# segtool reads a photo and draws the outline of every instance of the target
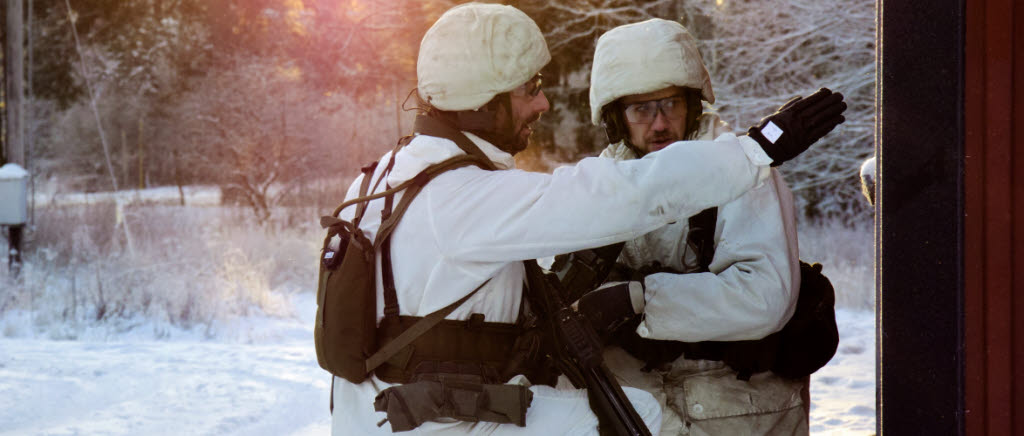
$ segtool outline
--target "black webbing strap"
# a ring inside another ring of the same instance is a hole
[[[448,139],[454,141],[458,147],[464,151],[467,155],[473,156],[479,159],[485,164],[481,167],[487,170],[492,170],[497,169],[486,155],[467,137],[460,131],[454,127],[437,118],[424,115],[418,115],[415,120],[413,131],[421,134]]]
[[[336,207],[331,216],[336,216],[344,209],[352,205],[366,202],[391,195],[408,187],[435,167],[441,167],[446,164],[454,161],[467,160],[477,166],[486,170],[493,170],[497,169],[491,160],[467,137],[460,131],[446,124],[442,121],[432,117],[421,115],[416,118],[414,131],[423,135],[440,137],[451,140],[467,155],[459,155],[428,168],[415,177],[387,190],[370,195],[361,195],[356,198],[345,201]],[[375,185],[374,190],[387,173],[389,173],[394,164],[395,156],[400,148],[404,146],[412,138],[408,136],[402,138],[391,153],[391,157],[381,177]],[[426,174],[426,180],[432,179],[435,174]],[[452,168],[440,168],[441,172]]]
[[[374,185],[374,186],[371,192],[376,192],[381,182],[383,181],[393,168],[395,163],[396,157],[400,149],[409,143],[413,137],[412,135],[408,135],[399,139],[391,153],[386,166],[381,176]]]
[[[390,209],[394,195],[385,196],[385,205],[382,211],[382,220],[373,245],[381,250],[381,268],[385,307],[384,308],[384,317],[397,317],[399,313],[399,308],[391,261],[390,236],[411,202],[418,194],[429,180],[446,171],[466,166],[480,164],[477,159],[468,155],[461,155],[441,162],[425,169],[413,179],[417,181],[406,189],[394,210]]]
[[[360,186],[359,196],[365,196],[368,191],[368,187],[378,163],[377,160],[369,165],[360,169],[363,175],[363,179]],[[363,215],[364,215],[367,204],[365,202],[357,205],[357,208],[352,222],[353,226],[357,227]],[[331,216],[337,216],[337,213],[336,213]]]
[[[385,197],[385,204],[382,210],[382,218],[373,246],[382,250],[382,276],[385,305],[384,311],[385,317],[398,317],[399,310],[390,253],[390,235],[412,201],[428,182],[443,172],[470,165],[474,165],[486,170],[497,169],[479,148],[460,131],[434,118],[418,115],[414,129],[417,133],[449,139],[455,142],[466,154],[455,156],[428,167],[412,178],[392,187],[387,184],[384,191],[366,195],[368,176],[364,179],[359,197],[343,202],[334,211],[331,217],[336,217],[343,209],[354,204],[359,204],[357,212],[364,212],[368,201]],[[427,315],[397,337],[383,346],[366,361],[367,373],[371,372],[442,320],[486,284],[489,279],[470,293],[442,309]],[[407,143],[410,137],[403,137],[393,150],[387,166],[374,186],[374,191],[390,171],[400,148]],[[404,190],[403,196],[392,211],[394,194]],[[322,226],[328,216],[321,219]]]
[[[383,295],[385,304],[384,311],[384,318],[388,319],[399,316],[399,307],[397,297],[397,292],[394,281],[391,258],[391,241],[390,237],[385,237],[382,241],[380,248],[381,250],[381,269],[382,275]],[[385,204],[381,212],[381,223],[387,222],[392,213],[392,206],[394,195],[385,196]],[[405,196],[409,196],[409,191],[419,186],[418,183],[406,190]]]
[[[710,264],[714,256],[715,250],[714,235],[715,235],[717,220],[717,206],[704,210],[688,219],[688,227],[687,242],[695,249],[700,268],[699,272],[708,272]]]
[[[467,155],[459,155],[448,159],[426,169],[415,177],[387,190],[347,200],[337,206],[330,216],[336,216],[344,209],[352,205],[370,201],[392,195],[409,187],[422,179],[424,182],[432,178],[441,172],[458,167],[469,165],[474,165],[485,167],[487,163],[481,162],[475,157]],[[451,168],[437,168],[448,165],[456,165]]]
[[[458,300],[439,310],[431,313],[425,316],[395,338],[383,346],[375,353],[366,360],[366,372],[369,373],[378,367],[442,320],[488,283],[490,279],[488,279],[471,292]]]
[[[385,306],[384,311],[385,318],[398,317],[400,309],[397,296],[391,260],[390,239],[392,232],[412,201],[427,183],[435,177],[447,171],[471,165],[481,166],[491,161],[481,161],[476,157],[468,154],[453,157],[424,169],[407,185],[408,181],[398,186],[408,186],[397,204],[392,211],[393,198],[399,187],[386,189],[392,193],[385,197],[385,204],[382,210],[382,220],[373,244],[381,249],[381,268]],[[489,279],[465,296],[444,308],[427,315],[382,347],[366,361],[367,373],[374,370],[437,324],[486,284]]]
[[[473,165],[486,169],[485,165],[490,161],[481,161],[474,156],[466,155],[458,155],[426,168],[415,177],[387,191],[397,192],[401,188],[407,188],[394,210],[387,219],[381,223],[374,241],[375,247],[380,247],[383,240],[389,236],[403,215],[409,204],[430,180],[444,172],[466,166]]]

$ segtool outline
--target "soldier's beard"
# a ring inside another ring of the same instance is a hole
[[[525,120],[518,120],[513,116],[509,116],[503,108],[498,118],[498,127],[495,133],[495,145],[502,150],[509,153],[513,156],[527,148],[529,144],[529,139],[533,132],[531,125],[535,122],[539,120],[541,114],[538,113]]]

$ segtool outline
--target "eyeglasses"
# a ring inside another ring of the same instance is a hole
[[[626,105],[624,110],[624,114],[628,122],[635,124],[648,124],[653,123],[656,118],[659,111],[669,120],[678,120],[684,117],[687,109],[685,100],[683,96],[672,96],[661,99],[634,103]]]
[[[525,83],[516,88],[511,91],[511,94],[520,97],[536,97],[541,91],[542,81],[542,77],[540,73],[538,73]]]

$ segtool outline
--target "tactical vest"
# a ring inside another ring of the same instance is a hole
[[[430,179],[446,171],[468,165],[494,170],[493,164],[480,149],[460,132],[431,118],[419,116],[414,130],[425,135],[451,139],[466,153],[427,168],[411,180],[393,188],[388,185],[383,192],[366,195],[376,164],[365,168],[359,197],[338,205],[332,216],[322,218],[320,223],[329,230],[322,253],[315,339],[318,361],[324,369],[353,383],[361,383],[371,372],[388,383],[407,383],[417,374],[447,362],[454,362],[459,370],[477,371],[487,383],[503,382],[516,373],[543,378],[534,368],[539,368],[537,352],[539,337],[516,324],[486,322],[482,314],[474,314],[466,321],[443,319],[487,282],[461,299],[440,310],[423,317],[401,316],[391,264],[391,234],[410,203]],[[385,200],[379,232],[371,244],[358,227],[369,201],[381,198]],[[379,248],[384,301],[384,316],[378,328],[376,324],[376,290],[373,255]],[[339,212],[350,205],[358,205],[353,220],[349,222],[336,218]],[[407,141],[407,136],[395,149],[377,184],[386,178],[394,162],[394,156]],[[337,236],[341,237],[343,246],[335,250],[330,249],[330,240]],[[394,194],[404,190],[402,198],[393,208]]]

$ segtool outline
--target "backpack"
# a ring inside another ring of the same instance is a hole
[[[320,256],[317,295],[317,308],[314,329],[314,340],[318,363],[323,369],[357,384],[366,378],[365,361],[376,349],[376,308],[375,253],[374,244],[358,226],[367,208],[364,199],[377,162],[362,169],[363,179],[358,198],[338,206],[332,215],[322,217],[320,223],[327,230]],[[340,220],[337,215],[342,209],[357,203],[357,209],[352,221]],[[338,247],[331,249],[331,240],[338,238]]]

